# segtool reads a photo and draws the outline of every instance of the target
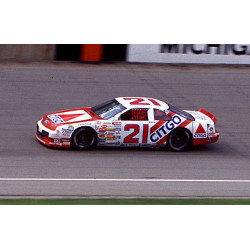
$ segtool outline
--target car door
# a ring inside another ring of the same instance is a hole
[[[149,109],[145,108],[131,108],[121,115],[119,119],[121,123],[121,144],[124,146],[144,146],[148,145],[149,127]]]
[[[157,108],[153,108],[152,117],[153,118],[150,122],[149,137],[148,143],[152,145],[162,146],[166,144],[167,136],[171,130],[171,123],[172,117],[169,115],[163,110]]]

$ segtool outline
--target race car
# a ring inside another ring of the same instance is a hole
[[[181,151],[187,149],[189,146],[216,142],[219,138],[219,134],[215,127],[216,119],[212,114],[202,108],[197,111],[182,110],[157,99],[141,97],[119,97],[93,107],[87,107],[60,111],[48,114],[42,117],[37,123],[37,128],[36,137],[38,141],[47,146],[55,147],[72,148],[83,150],[91,149],[97,146],[114,146],[137,147],[163,147],[167,146],[174,151]]]

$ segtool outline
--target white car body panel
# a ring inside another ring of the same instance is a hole
[[[114,99],[127,108],[109,119],[103,119],[92,112],[90,108],[84,108],[61,111],[49,114],[38,121],[37,139],[42,143],[48,146],[70,147],[73,133],[78,129],[84,127],[90,127],[96,132],[98,140],[98,145],[103,146],[113,146],[160,147],[166,145],[168,136],[173,130],[179,127],[185,128],[192,134],[193,140],[193,144],[201,144],[215,142],[218,138],[219,134],[216,130],[212,115],[208,116],[198,111],[185,111],[194,117],[193,121],[186,118],[169,110],[169,105],[166,103],[157,99],[142,97],[119,97]],[[121,120],[121,115],[132,109],[146,109],[148,120]],[[154,115],[154,109],[162,111],[170,116],[170,120],[166,121],[162,120],[155,120]]]

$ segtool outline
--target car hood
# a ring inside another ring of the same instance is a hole
[[[82,122],[97,120],[102,118],[98,116],[92,111],[90,107],[85,107],[87,108],[81,108],[65,110],[55,112],[47,114],[48,115],[43,116],[42,120],[42,124],[48,128],[52,130],[54,130],[59,126],[67,124],[72,124]]]

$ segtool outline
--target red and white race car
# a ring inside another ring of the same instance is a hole
[[[93,107],[89,107],[60,111],[48,114],[38,121],[36,137],[38,141],[48,146],[69,148],[72,147],[83,150],[92,148],[96,146],[116,146],[159,147],[168,145],[172,150],[179,151],[186,149],[189,145],[196,145],[216,142],[220,136],[215,127],[216,118],[206,110],[202,109],[198,111],[184,111],[176,108],[162,101],[153,98],[135,97],[119,97]]]

